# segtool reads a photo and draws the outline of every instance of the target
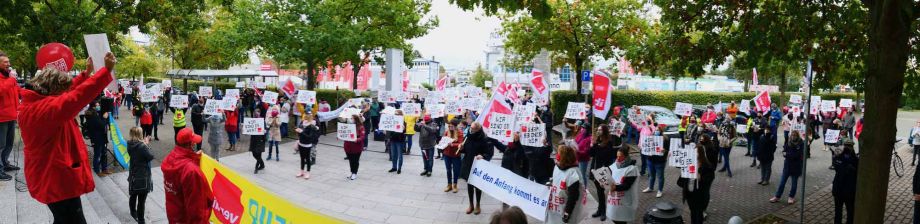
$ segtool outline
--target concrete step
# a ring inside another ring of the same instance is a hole
[[[83,210],[84,216],[87,223],[106,223],[106,222],[102,220],[93,206],[89,199],[89,194],[84,194],[86,195],[81,196],[81,203]]]
[[[145,221],[149,223],[166,223],[168,222],[165,209],[165,202],[156,200],[153,196],[158,194],[161,195],[165,193],[155,187],[153,191],[148,193],[145,203]],[[128,174],[127,172],[122,172],[111,175],[105,178],[111,178],[113,181],[123,193],[130,195],[129,191]],[[152,170],[152,175],[162,175],[156,167],[156,171]],[[154,187],[158,184],[162,184],[162,182],[154,182]]]
[[[128,206],[128,195],[120,190],[110,177],[101,177],[95,176],[96,190],[105,202],[111,209],[116,219],[123,223],[135,223],[134,219],[131,216]]]
[[[53,217],[48,208],[47,205],[43,204],[32,198],[25,185],[20,186],[23,191],[15,190],[16,198],[17,223],[53,223]],[[20,172],[16,177],[16,179],[26,184],[23,174]]]

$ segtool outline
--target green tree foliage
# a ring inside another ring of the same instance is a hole
[[[477,9],[483,9],[487,15],[496,15],[503,11],[511,12],[520,11],[528,11],[532,17],[543,19],[548,17],[552,14],[552,10],[548,1],[544,0],[450,0],[451,3],[456,5],[465,10],[471,11]]]
[[[476,69],[473,73],[470,78],[470,83],[475,86],[483,88],[486,88],[485,83],[487,81],[492,81],[493,79],[492,73],[483,68],[481,64],[479,64]]]
[[[153,24],[153,40],[158,52],[172,59],[174,68],[187,69],[201,69],[205,68],[218,69],[225,69],[231,65],[242,62],[246,59],[246,51],[250,49],[251,43],[241,34],[241,30],[249,28],[240,26],[244,20],[253,18],[237,16],[231,12],[233,5],[217,4],[207,2],[203,0],[165,0],[160,3],[161,7],[155,13],[163,16],[156,18]]]
[[[587,63],[592,57],[612,58],[616,55],[617,49],[626,50],[631,49],[643,39],[648,31],[650,25],[643,13],[643,4],[637,0],[597,0],[593,1],[577,1],[571,4],[561,1],[552,1],[548,3],[552,10],[552,14],[545,19],[540,19],[519,13],[503,15],[502,32],[507,38],[505,44],[509,51],[518,54],[525,59],[531,59],[543,50],[552,51],[556,59],[566,60],[568,64],[572,65],[574,71],[586,70]],[[576,87],[581,89],[582,83],[578,78]]]

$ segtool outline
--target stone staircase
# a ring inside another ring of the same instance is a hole
[[[96,186],[95,191],[85,194],[81,198],[82,206],[87,223],[136,223],[130,215],[128,205],[129,197],[128,191],[127,172],[122,172],[103,177],[94,176]],[[37,201],[30,196],[25,184],[25,179],[22,172],[17,172],[14,181],[8,181],[0,182],[0,203],[0,219],[0,223],[52,223],[54,220],[47,206]],[[149,193],[146,200],[145,217],[147,223],[168,223],[165,208],[165,196],[162,185],[163,177],[159,167],[152,168],[154,191]]]

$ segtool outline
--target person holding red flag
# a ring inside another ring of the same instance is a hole
[[[18,119],[20,125],[24,147],[25,169],[25,176],[31,196],[43,204],[47,204],[56,222],[86,223],[79,196],[93,191],[95,187],[88,160],[86,145],[74,119],[84,106],[96,98],[113,79],[109,71],[115,66],[116,60],[112,53],[105,54],[105,68],[99,69],[94,76],[88,74],[94,70],[92,59],[87,59],[87,69],[74,79],[67,74],[72,66],[72,54],[66,46],[61,45],[52,54],[45,50],[48,45],[39,50],[37,64],[43,69],[30,81],[28,89],[21,90],[22,96],[21,115]],[[60,57],[50,63],[41,63],[50,57]]]

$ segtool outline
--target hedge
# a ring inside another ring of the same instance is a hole
[[[645,105],[660,106],[666,108],[673,109],[676,102],[680,102],[689,103],[697,105],[722,102],[728,103],[732,101],[739,102],[743,99],[751,99],[755,97],[757,93],[753,92],[740,92],[736,93],[716,92],[682,91],[647,91],[625,90],[617,90],[612,93],[612,105],[622,105],[626,106],[635,105]],[[556,122],[561,122],[568,102],[584,102],[584,99],[577,99],[576,91],[553,91],[551,97],[551,108]],[[842,98],[856,99],[856,93],[824,93],[815,95],[821,95],[823,100],[838,100]],[[803,96],[803,100],[807,100],[804,93],[787,92],[781,102],[788,102],[789,95],[796,94]],[[771,99],[775,102],[780,102],[780,93],[771,93]]]

